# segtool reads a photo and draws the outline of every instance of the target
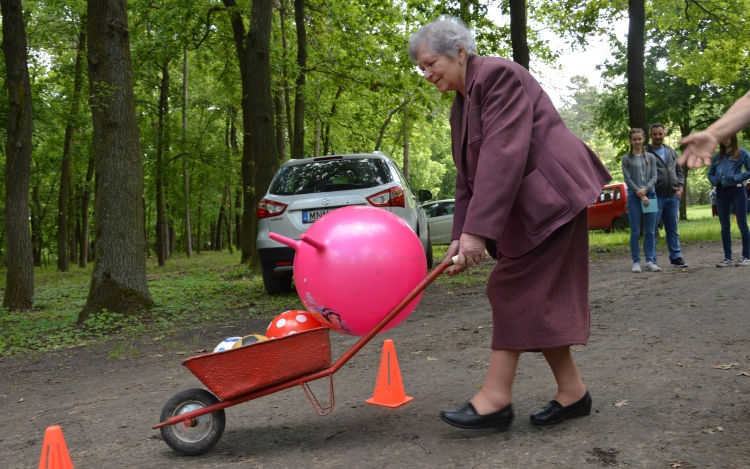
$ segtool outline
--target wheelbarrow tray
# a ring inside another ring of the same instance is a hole
[[[184,360],[181,364],[186,367],[213,393],[222,400],[228,400],[248,393],[252,391],[318,371],[331,365],[332,359],[328,328],[322,327],[279,338],[261,342],[226,351],[191,357]]]

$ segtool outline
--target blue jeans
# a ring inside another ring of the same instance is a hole
[[[640,245],[639,247],[640,234],[641,216],[643,215],[645,223],[644,230],[644,251],[647,262],[656,262],[656,256],[655,249],[656,243],[655,232],[657,212],[643,213],[642,209],[641,200],[635,193],[628,192],[628,213],[630,224],[630,246],[632,262],[640,262]],[[655,191],[646,194],[649,199],[656,199]]]
[[[732,259],[732,240],[730,231],[731,225],[731,219],[730,208],[733,207],[739,229],[741,234],[742,244],[742,256],[746,258],[750,258],[750,232],[747,221],[747,207],[748,203],[747,194],[743,186],[737,187],[738,186],[722,187],[717,187],[716,193],[717,195],[717,210],[719,219],[721,226],[721,235],[725,258]]]
[[[669,252],[669,259],[672,260],[682,257],[680,239],[678,232],[678,217],[680,205],[680,199],[676,196],[657,196],[658,205],[659,209],[655,225],[655,235],[659,224],[659,220],[663,221],[666,234],[666,241]]]

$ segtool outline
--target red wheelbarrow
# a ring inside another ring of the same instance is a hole
[[[165,404],[160,417],[160,423],[151,428],[160,429],[163,440],[175,451],[184,455],[197,455],[206,452],[218,442],[225,427],[225,408],[249,401],[279,391],[300,385],[318,414],[323,415],[330,413],[334,405],[334,396],[332,375],[345,364],[453,262],[441,263],[368,333],[360,339],[332,365],[330,342],[327,328],[319,328],[230,350],[187,358],[182,362],[211,392],[197,388],[183,391],[175,395]],[[311,392],[307,383],[329,376],[330,401],[324,408]]]

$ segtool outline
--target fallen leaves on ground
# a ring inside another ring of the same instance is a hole
[[[750,377],[750,373],[746,372],[741,372],[736,375],[738,376],[745,376]]]
[[[625,406],[628,404],[628,400],[626,399],[622,399],[624,400],[619,400],[614,403],[614,406],[619,407]]]
[[[740,365],[737,363],[733,363],[731,364],[725,364],[715,365],[711,365],[711,367],[717,369],[727,370]]]

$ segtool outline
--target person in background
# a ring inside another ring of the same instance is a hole
[[[741,266],[750,266],[750,230],[747,223],[748,201],[744,181],[750,177],[750,154],[743,148],[739,148],[736,134],[722,140],[718,152],[713,156],[708,176],[710,182],[716,186],[717,210],[721,228],[721,235],[724,252],[724,259],[716,264],[716,267]],[[731,219],[730,213],[732,208],[741,234],[742,244],[742,256],[735,264],[732,254]]]
[[[663,220],[671,267],[680,268],[688,267],[682,256],[680,238],[678,232],[678,219],[681,200],[684,188],[684,177],[682,167],[676,163],[678,159],[674,149],[663,143],[665,136],[665,129],[662,123],[653,123],[649,129],[650,144],[646,145],[646,149],[657,156],[656,160],[657,178],[655,189],[658,206],[655,230],[658,230],[659,222]],[[655,260],[659,257],[656,253]]]
[[[409,55],[423,73],[423,77],[441,92],[454,94],[450,117],[453,158],[457,168],[453,236],[446,257],[458,256],[456,264],[446,271],[452,276],[484,261],[486,250],[498,260],[487,282],[487,293],[492,310],[493,328],[489,368],[481,389],[463,406],[441,412],[442,421],[463,429],[495,428],[507,430],[514,417],[511,391],[521,351],[541,351],[558,383],[555,398],[529,418],[533,425],[554,425],[574,417],[589,416],[593,401],[579,374],[569,346],[587,343],[590,329],[589,286],[588,207],[611,177],[595,153],[568,130],[550,98],[533,76],[523,66],[503,58],[478,56],[475,40],[470,30],[456,18],[442,17],[418,29],[409,39]]]
[[[651,203],[657,203],[654,187],[657,181],[656,156],[644,149],[645,132],[637,127],[629,130],[630,152],[622,157],[622,166],[623,174],[628,190],[628,196],[627,203],[630,222],[630,247],[632,262],[631,272],[642,272],[640,260],[640,226],[642,214],[644,219],[644,252],[646,259],[646,270],[653,272],[662,270],[657,264],[655,248],[656,241],[656,212],[644,212],[643,207],[647,207]]]
[[[720,141],[737,133],[750,125],[750,92],[747,93],[737,100],[723,116],[703,131],[699,131],[681,139],[677,144],[685,146],[678,161],[680,165],[696,168],[711,165],[712,155]]]
[[[716,217],[718,214],[716,203],[716,190],[715,186],[712,186],[712,188],[709,194],[710,201],[712,213],[712,217]]]

